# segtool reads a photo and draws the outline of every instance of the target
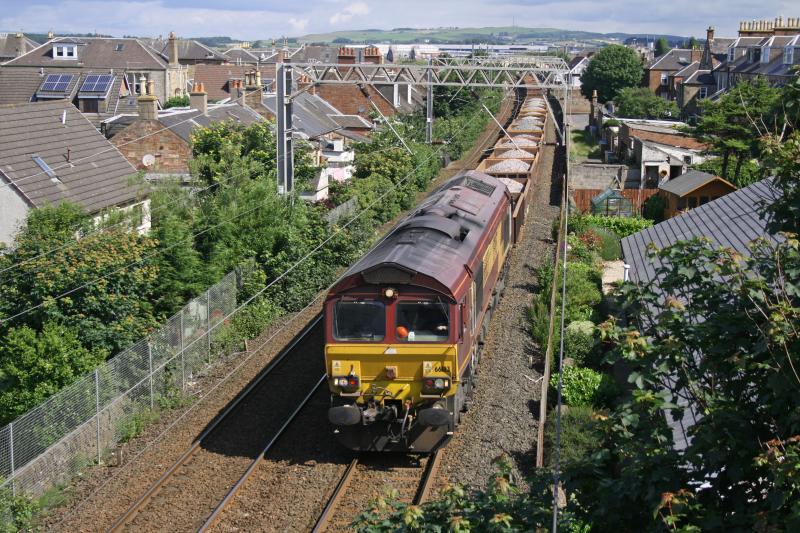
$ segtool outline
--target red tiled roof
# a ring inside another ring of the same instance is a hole
[[[691,137],[680,134],[668,134],[630,128],[630,137],[636,137],[642,140],[646,140],[661,144],[688,149],[703,150],[708,147],[706,144],[702,143]]]
[[[210,101],[215,101],[222,100],[231,96],[228,85],[229,79],[244,79],[245,74],[253,70],[255,66],[249,65],[239,65],[231,64],[219,65],[199,64],[195,66],[194,81],[203,83]],[[275,65],[259,68],[263,80],[267,80],[274,79],[275,73]]]

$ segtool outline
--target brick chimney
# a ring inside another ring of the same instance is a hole
[[[380,50],[376,47],[371,46],[364,49],[363,60],[364,63],[375,64],[383,64],[383,58],[380,52]]]
[[[345,47],[340,47],[338,54],[338,64],[355,64],[356,61],[355,56],[355,51],[353,48]]]
[[[27,50],[26,49],[26,45],[25,38],[23,33],[20,32],[15,34],[16,53],[16,57],[18,57],[25,54]]]
[[[168,54],[168,62],[170,66],[175,66],[179,65],[178,52],[178,45],[176,36],[174,32],[170,32],[168,38],[167,50]]]
[[[205,92],[203,83],[195,83],[190,94],[190,107],[200,111],[204,114],[206,114],[208,110],[207,97],[207,93]]]
[[[263,88],[261,84],[261,74],[259,70],[255,69],[246,73],[245,77],[246,81],[246,86],[244,96],[244,102],[251,107],[256,107],[261,103],[263,96]]]
[[[138,98],[137,103],[138,113],[140,120],[157,120],[158,116],[157,111],[157,99],[154,93],[154,80],[148,80],[145,76],[141,81],[142,93]]]

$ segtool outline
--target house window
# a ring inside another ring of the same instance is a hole
[[[731,46],[728,50],[728,60],[729,62],[733,62],[735,59],[735,47]]]
[[[77,46],[74,44],[58,44],[53,46],[53,57],[56,59],[77,59]]]
[[[793,64],[794,60],[793,57],[794,53],[794,49],[792,46],[789,46],[785,47],[783,59],[783,64]]]
[[[770,49],[768,46],[764,46],[762,50],[761,57],[761,62],[764,63],[769,63],[770,57]]]
[[[668,76],[666,73],[662,73],[660,79],[660,81],[661,85],[666,86],[668,83]]]
[[[700,86],[698,97],[701,99],[707,98],[708,94],[708,89],[706,86],[702,86],[701,88]]]
[[[143,94],[147,77],[146,73],[139,73],[135,72],[128,74],[128,82],[131,89],[132,93],[138,95]]]
[[[82,112],[87,113],[99,113],[99,99],[81,99]]]
[[[756,48],[748,48],[747,52],[748,58],[748,63],[752,63],[760,61],[761,53],[761,48],[754,47]]]
[[[684,155],[683,158],[684,163],[691,165],[692,163],[692,156],[690,155]]]

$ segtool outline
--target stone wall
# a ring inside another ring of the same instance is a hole
[[[605,189],[609,187],[616,188],[620,188],[624,187],[626,182],[630,183],[633,181],[638,181],[639,172],[635,169],[630,169],[625,165],[597,164],[573,164],[570,168],[570,188],[574,190],[583,189]]]
[[[183,173],[188,172],[188,161],[191,157],[191,148],[181,137],[169,130],[165,130],[162,123],[152,120],[139,120],[124,129],[110,140],[116,146],[127,160],[139,170],[147,170],[151,172],[170,172]],[[147,154],[152,154],[155,158],[155,164],[151,167],[145,167],[141,159]]]

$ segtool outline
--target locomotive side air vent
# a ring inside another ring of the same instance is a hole
[[[470,189],[480,193],[487,196],[490,196],[495,192],[496,186],[475,179],[468,176],[465,180],[464,185]]]

